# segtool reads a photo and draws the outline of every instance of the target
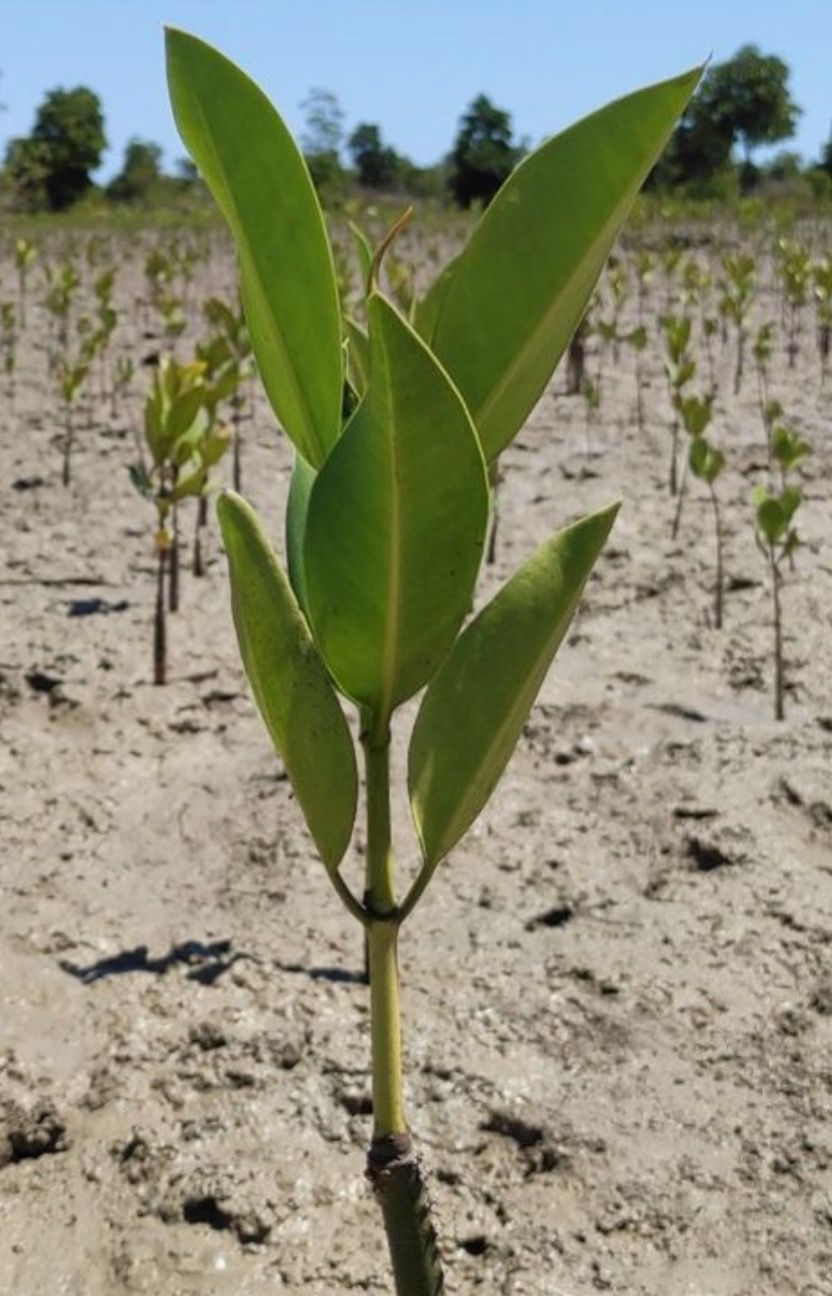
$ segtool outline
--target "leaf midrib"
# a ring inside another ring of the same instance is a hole
[[[380,660],[380,684],[378,714],[377,720],[386,724],[392,709],[394,676],[401,619],[401,537],[400,533],[401,515],[401,503],[399,493],[399,476],[397,469],[396,405],[393,386],[390,380],[390,367],[387,349],[382,327],[376,323],[376,334],[378,341],[377,357],[381,362],[383,373],[384,410],[388,416],[387,423],[388,431],[385,437],[388,449],[390,516],[390,540],[387,563],[387,615],[384,627]]]

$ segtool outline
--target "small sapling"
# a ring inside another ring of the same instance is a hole
[[[236,493],[220,495],[218,509],[230,570],[233,615],[242,658],[259,709],[280,754],[330,881],[349,912],[365,929],[369,958],[373,1130],[367,1166],[385,1221],[397,1296],[440,1296],[444,1280],[427,1195],[403,1100],[398,938],[435,872],[480,813],[502,774],[616,514],[616,504],[582,518],[544,543],[466,625],[485,541],[489,510],[489,468],[524,425],[581,319],[614,238],[698,79],[698,71],[631,94],[551,138],[522,162],[488,206],[462,251],[416,304],[410,320],[380,288],[382,258],[399,224],[374,252],[365,288],[367,374],[345,409],[344,327],[330,243],[310,173],[285,124],[255,83],[218,52],[185,32],[168,31],[168,79],[178,129],[236,239],[245,314],[260,377],[296,455],[287,513],[287,576],[251,507]],[[409,745],[408,785],[420,856],[413,882],[402,888],[394,860],[390,792],[390,742],[399,706],[423,691]],[[339,870],[354,831],[359,789],[356,749],[342,706],[354,707],[365,772],[365,879],[360,898]]]

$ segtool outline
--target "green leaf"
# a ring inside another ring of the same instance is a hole
[[[723,451],[717,447],[709,447],[709,456],[706,468],[705,478],[710,486],[714,483],[724,468],[726,460]]]
[[[224,427],[204,436],[201,440],[198,448],[198,452],[206,468],[214,467],[220,460],[230,447],[232,438],[230,428]]]
[[[369,366],[370,362],[369,341],[366,333],[353,319],[347,316],[344,321],[347,343],[347,369],[349,380],[356,394],[360,397],[366,392],[369,380]]]
[[[790,523],[793,516],[802,501],[802,493],[799,488],[788,486],[783,489],[780,498],[780,504],[786,523]]]
[[[766,541],[771,545],[775,545],[786,529],[787,522],[780,504],[776,498],[768,496],[758,503],[756,514],[758,526]]]
[[[368,300],[372,370],[368,392],[315,481],[309,506],[304,562],[309,610],[316,641],[335,680],[346,694],[369,709],[383,728],[393,707],[417,691],[433,673],[453,641],[468,609],[481,556],[488,511],[488,491],[484,462],[470,417],[453,385],[416,333],[386,299],[374,292]]]
[[[541,394],[584,311],[606,257],[640,187],[662,149],[699,78],[699,69],[617,100],[543,144],[517,167],[488,207],[461,256],[436,289],[437,305],[433,327],[423,334],[456,383],[472,415],[487,459],[492,459],[512,440]],[[433,313],[433,301],[425,300],[418,313],[421,331]]]
[[[414,309],[414,325],[420,336],[430,344],[433,338],[437,322],[442,310],[453,279],[457,272],[463,254],[461,253],[452,259],[443,269],[431,285],[424,298],[417,300]]]
[[[208,478],[207,468],[199,463],[192,471],[180,478],[170,492],[169,499],[177,502],[185,498],[202,494]]]
[[[350,840],[357,806],[357,772],[352,739],[339,703],[284,574],[274,556],[254,511],[241,497],[230,492],[219,497],[217,510],[230,568],[233,613],[241,655],[259,709],[288,774],[323,862],[331,873],[337,869]]]
[[[286,554],[289,579],[296,598],[302,610],[307,614],[308,606],[303,566],[303,553],[310,496],[316,475],[315,471],[300,455],[295,453],[286,512]]]
[[[356,251],[358,262],[361,287],[361,298],[364,299],[368,293],[370,274],[373,258],[373,250],[369,241],[363,230],[354,221],[349,221],[348,226]]]
[[[690,443],[688,459],[690,468],[698,478],[705,478],[709,455],[709,447],[706,438],[702,435],[693,437]]]
[[[427,866],[434,867],[453,847],[483,808],[506,766],[550,664],[572,618],[583,587],[610,530],[619,507],[617,503],[584,518],[552,537],[518,570],[460,636],[426,691],[414,728],[409,752],[409,785],[412,811]]]
[[[259,88],[244,73],[212,47],[183,32],[169,29],[166,37],[169,88],[178,130],[230,227],[238,249],[245,312],[258,365],[269,398],[285,430],[308,462],[319,467],[339,434],[343,378],[340,314],[332,256],[320,207],[303,158],[279,115]]]
[[[705,430],[711,420],[712,402],[710,397],[699,397],[694,394],[681,400],[680,410],[685,428],[688,434],[694,437],[700,436]]]
[[[139,462],[128,465],[128,473],[132,484],[137,491],[145,498],[151,500],[154,498],[154,491],[152,482],[143,463]]]
[[[186,389],[176,396],[165,418],[164,431],[164,443],[167,450],[184,435],[191,430],[205,401],[205,389],[201,386]]]

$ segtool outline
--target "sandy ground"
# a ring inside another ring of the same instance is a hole
[[[583,401],[565,397],[560,373],[505,460],[497,563],[484,577],[484,597],[554,528],[621,493],[626,503],[579,614],[490,807],[441,870],[402,939],[408,1112],[430,1173],[450,1294],[481,1290],[505,1296],[779,1296],[832,1294],[832,690],[829,406],[809,333],[793,372],[778,354],[771,388],[817,448],[804,474],[803,547],[785,588],[789,690],[785,723],[772,720],[770,597],[747,502],[764,463],[753,371],[738,400],[730,393],[731,347],[722,348],[715,432],[726,448],[727,590],[724,631],[710,625],[713,542],[706,495],[693,489],[674,544],[666,486],[668,408],[656,344],[650,343],[646,432],[634,424],[633,355],[606,359],[602,410],[586,441]],[[370,1127],[366,1003],[359,932],[331,892],[245,686],[231,627],[225,566],[213,523],[205,578],[184,577],[182,610],[171,620],[171,683],[151,686],[152,514],[126,479],[146,369],[116,419],[100,404],[82,422],[73,486],[63,490],[41,312],[31,309],[15,410],[4,408],[0,449],[0,809],[3,847],[0,868],[0,1292],[23,1296],[245,1296],[390,1291],[381,1225],[361,1172]],[[261,399],[244,447],[244,487],[279,541],[290,454]],[[142,273],[121,248],[119,346],[138,358],[158,348],[132,304]],[[231,281],[231,262],[217,253],[193,292]],[[403,869],[415,858],[403,797],[397,796]],[[358,882],[361,829],[346,871]]]

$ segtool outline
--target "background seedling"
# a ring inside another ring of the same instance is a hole
[[[785,688],[782,617],[782,564],[785,558],[791,558],[798,543],[798,536],[793,520],[802,498],[799,488],[787,486],[777,495],[764,486],[757,486],[753,493],[757,542],[767,561],[771,584],[774,639],[774,713],[777,720],[784,720],[784,696]]]
[[[696,373],[696,365],[688,351],[691,335],[691,320],[689,316],[665,315],[661,321],[665,345],[664,368],[673,415],[671,423],[671,450],[668,478],[669,494],[676,496],[678,489],[678,445],[680,425],[680,412],[683,389]]]
[[[744,368],[745,347],[747,332],[747,318],[756,284],[756,265],[754,257],[749,254],[725,255],[722,262],[724,277],[721,286],[722,291],[719,306],[723,320],[733,325],[736,335],[736,359],[734,377],[734,395],[740,394]]]
[[[688,463],[693,474],[707,485],[713,512],[716,548],[716,567],[714,589],[714,624],[716,629],[721,629],[723,624],[723,593],[724,587],[723,536],[721,512],[715,484],[725,465],[725,458],[723,452],[709,442],[702,432],[697,432],[692,436],[689,448]],[[707,419],[703,426],[707,425]]]
[[[229,391],[232,415],[233,437],[233,486],[238,493],[242,488],[242,422],[246,407],[246,389],[254,371],[254,366],[249,335],[242,308],[235,310],[218,298],[211,298],[203,305],[206,318],[224,339],[229,353],[226,366],[234,375]]]
[[[38,252],[37,246],[31,240],[21,237],[15,240],[15,262],[18,284],[18,304],[21,330],[26,328],[26,314],[28,279],[29,271],[37,258]]]
[[[7,403],[10,411],[14,409],[15,389],[15,377],[18,335],[15,306],[13,301],[2,301],[0,305],[0,353],[2,357],[2,368],[5,379]]]
[[[779,424],[773,428],[771,441],[773,454],[780,472],[780,492],[765,486],[756,487],[753,494],[757,543],[767,561],[771,584],[774,638],[774,707],[776,720],[784,719],[785,668],[783,649],[782,604],[782,565],[785,559],[793,566],[795,552],[799,541],[794,519],[803,497],[799,488],[789,483],[789,474],[811,451],[811,444],[786,425]]]
[[[440,864],[480,812],[500,777],[614,518],[615,505],[581,520],[544,543],[464,630],[485,539],[488,511],[488,468],[520,430],[580,320],[613,238],[698,78],[696,73],[632,94],[550,140],[523,162],[490,204],[462,253],[416,306],[412,325],[379,290],[383,242],[370,267],[367,302],[369,364],[364,395],[344,425],[344,327],[331,250],[309,173],[283,122],[256,86],[221,55],[192,36],[168,32],[168,81],[179,131],[231,228],[238,250],[243,301],[260,376],[297,455],[287,514],[288,580],[251,508],[236,493],[220,497],[219,510],[231,575],[233,612],[242,656],[256,700],[289,775],[331,882],[349,911],[364,926],[369,950],[373,1124],[368,1170],[383,1211],[398,1296],[437,1296],[444,1286],[423,1181],[403,1106],[397,950],[399,932]],[[400,900],[392,851],[389,758],[392,720],[398,707],[426,686],[409,748],[409,792],[422,858],[414,881]],[[353,831],[359,792],[355,752],[337,693],[356,709],[366,782],[366,877],[361,901],[339,871]],[[596,169],[592,157],[603,140],[607,165]]]
[[[702,438],[711,420],[713,400],[710,395],[702,396],[691,394],[686,396],[680,395],[678,402],[678,410],[684,430],[691,441]],[[672,528],[672,539],[677,539],[686,491],[687,471],[691,461],[689,453],[685,461],[682,478],[678,492],[677,501]],[[696,456],[699,460],[699,451]]]
[[[178,593],[171,599],[170,588],[178,578],[178,566],[172,561],[179,543],[173,515],[180,501],[191,496],[200,496],[206,487],[210,463],[215,461],[210,451],[206,456],[203,442],[209,431],[209,420],[204,409],[206,390],[202,378],[202,363],[179,364],[173,357],[165,357],[153,374],[152,385],[145,403],[144,444],[139,460],[129,467],[130,478],[137,491],[155,506],[154,546],[156,558],[156,595],[153,644],[153,675],[155,685],[165,684],[167,676],[167,637],[166,606],[177,607]]]

